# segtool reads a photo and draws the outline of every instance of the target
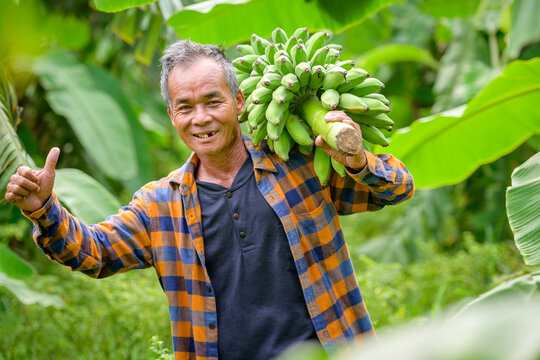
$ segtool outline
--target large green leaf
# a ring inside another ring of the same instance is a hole
[[[111,193],[95,180],[81,171],[76,169],[60,169],[56,171],[55,185],[54,189],[60,199],[70,210],[74,215],[85,222],[90,224],[102,221],[109,215],[116,213],[121,205]]]
[[[31,289],[22,281],[9,278],[4,274],[0,272],[0,286],[4,286],[6,288],[21,302],[26,305],[37,304],[47,307],[52,306],[56,308],[61,308],[66,305],[60,296],[37,292]]]
[[[452,113],[446,113],[418,120],[409,128],[393,135],[391,145],[384,150],[395,155],[404,162],[413,175],[417,188],[430,188],[458,183],[464,180],[481,165],[491,162],[510,152],[534,134],[540,133],[540,108],[538,104],[540,97],[540,58],[528,61],[516,61],[512,63],[478,95],[469,103],[465,111],[461,108]]]
[[[514,234],[516,246],[520,251],[524,258],[526,264],[531,265],[536,265],[540,264],[540,160],[540,153],[538,153],[512,172],[512,186],[507,188],[506,197],[508,217],[510,225]]]
[[[64,116],[77,135],[80,142],[99,168],[108,176],[119,179],[132,178],[137,172],[137,156],[128,117],[120,103],[106,91],[95,84],[102,81],[111,82],[103,76],[95,77],[105,72],[98,73],[85,64],[74,62],[62,52],[54,52],[40,58],[34,66],[34,70],[40,77],[41,82],[47,90],[46,98],[50,105],[56,113]]]
[[[385,44],[364,53],[356,60],[357,65],[369,71],[375,71],[377,64],[400,62],[418,62],[434,69],[438,69],[439,65],[438,61],[434,59],[430,52],[422,48],[413,45],[399,44]]]
[[[35,270],[30,264],[25,261],[12,251],[6,246],[0,243],[0,272],[13,279],[20,280],[24,280],[28,279],[34,275]]]
[[[169,18],[166,22],[173,27],[181,38],[190,38],[197,42],[230,45],[238,42],[247,41],[253,32],[265,38],[278,26],[282,28],[290,35],[297,27],[307,27],[311,31],[326,29],[337,32],[361,22],[370,16],[397,1],[393,0],[375,0],[355,1],[339,0],[335,1],[323,0],[312,1],[298,0],[213,0],[187,6]]]
[[[93,0],[95,5],[98,10],[105,12],[116,12],[131,8],[140,6],[152,3],[157,0]]]
[[[538,21],[540,14],[540,0],[515,0],[512,6],[512,11],[511,30],[509,36],[509,40],[507,52],[510,58],[515,58],[519,57],[522,48],[526,45],[540,40],[540,21]]]

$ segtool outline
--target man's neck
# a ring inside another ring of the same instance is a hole
[[[203,181],[217,184],[228,188],[231,186],[236,175],[246,159],[248,153],[241,138],[230,151],[220,156],[199,156],[199,163],[196,175],[196,179]]]

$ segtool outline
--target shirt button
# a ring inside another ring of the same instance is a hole
[[[230,198],[232,197],[232,192],[228,191],[226,194],[227,197]]]
[[[206,290],[209,294],[211,292],[211,288],[212,287],[208,286],[207,285]]]
[[[216,327],[214,323],[210,323],[209,325],[209,329],[212,330],[214,330]]]
[[[242,238],[245,238],[246,236],[245,232],[240,232],[239,236]]]
[[[238,213],[234,213],[233,216],[234,219],[238,219],[239,218],[239,214]]]

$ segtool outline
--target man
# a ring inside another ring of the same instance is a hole
[[[317,339],[328,352],[374,331],[362,298],[339,223],[338,214],[377,210],[388,204],[394,204],[409,198],[414,192],[412,178],[401,162],[389,155],[374,155],[363,151],[357,156],[344,156],[330,149],[320,137],[315,142],[347,168],[349,175],[344,178],[334,174],[328,186],[320,186],[313,169],[313,159],[293,150],[287,163],[271,152],[265,143],[257,147],[241,134],[238,118],[244,108],[244,96],[238,88],[234,67],[219,48],[180,40],[167,49],[163,57],[161,87],[171,120],[180,137],[194,153],[185,164],[165,178],[145,185],[134,196],[130,204],[100,224],[87,226],[68,213],[59,203],[53,191],[54,171],[59,152],[56,148],[50,152],[43,170],[37,172],[23,166],[13,176],[7,188],[6,200],[18,206],[35,225],[34,240],[49,257],[93,277],[103,277],[136,268],[154,267],[168,300],[176,359],[271,359],[293,343]],[[328,113],[325,120],[346,122],[358,128],[342,111]]]

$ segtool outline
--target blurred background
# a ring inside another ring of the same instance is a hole
[[[540,164],[540,120],[540,0],[431,0],[403,1],[381,0],[348,1],[312,0],[158,0],[3,0],[0,6],[0,131],[0,192],[3,198],[7,181],[21,163],[40,168],[53,145],[61,149],[56,186],[59,198],[74,214],[91,223],[99,221],[129,202],[133,193],[145,183],[164,176],[181,165],[191,153],[176,136],[159,93],[159,58],[165,46],[179,38],[220,45],[232,59],[238,56],[234,45],[248,42],[252,33],[268,38],[276,26],[292,34],[296,28],[307,27],[311,33],[327,29],[334,33],[330,41],[343,45],[342,59],[351,59],[386,84],[383,94],[390,100],[395,127],[388,134],[390,147],[371,149],[375,152],[391,152],[406,164],[416,181],[417,192],[411,201],[373,213],[358,214],[340,218],[363,295],[375,327],[381,339],[395,327],[407,323],[422,324],[441,317],[447,309],[458,309],[501,290],[529,299],[537,297],[539,290],[539,172],[530,184],[530,171],[511,173],[530,158],[533,167]],[[18,209],[0,202],[0,359],[140,359],[169,358],[172,346],[166,300],[152,269],[135,271],[100,280],[90,279],[49,261],[33,243],[31,224]],[[523,174],[529,187],[516,198],[510,195]]]

